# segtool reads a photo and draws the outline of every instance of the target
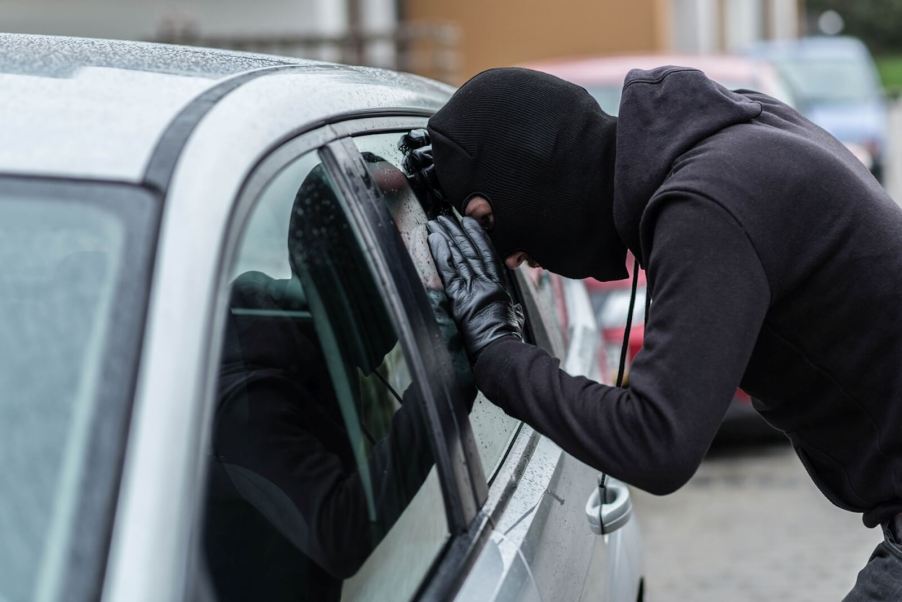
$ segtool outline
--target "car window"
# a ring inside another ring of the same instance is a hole
[[[425,290],[433,304],[433,312],[440,330],[444,336],[444,343],[451,355],[459,380],[473,382],[469,362],[454,323],[442,309],[447,305],[441,281],[433,262],[428,246],[425,227],[427,215],[399,167],[404,156],[398,147],[400,133],[389,133],[364,136],[355,139],[358,148],[363,152],[371,175],[401,235]],[[487,479],[494,475],[520,423],[508,415],[477,392],[470,415],[470,422]],[[467,383],[459,383],[464,389]]]
[[[105,548],[106,526],[122,451],[118,448],[126,421],[138,343],[154,219],[151,199],[141,191],[123,191],[111,199],[103,186],[21,181],[4,181],[0,203],[0,447],[0,600],[48,599],[97,595],[72,591],[72,584],[93,589],[94,572]],[[78,575],[67,577],[71,556],[78,558]]]
[[[879,97],[879,86],[872,68],[865,57],[857,55],[847,57],[789,56],[777,58],[778,68],[791,87],[807,102],[837,103],[869,101]]]
[[[562,291],[555,291],[554,276],[549,272],[541,268],[532,268],[525,264],[521,264],[517,271],[517,276],[523,292],[527,312],[532,316],[540,318],[541,324],[533,324],[533,329],[539,345],[545,347],[550,353],[563,357],[565,353],[566,345],[562,312],[560,307],[562,300]]]
[[[334,187],[317,154],[311,152],[281,170],[262,192],[244,230],[230,277],[230,294],[218,375],[203,537],[206,565],[219,600],[340,600],[372,596],[405,600],[413,595],[449,535],[422,399],[410,371],[379,288]]]

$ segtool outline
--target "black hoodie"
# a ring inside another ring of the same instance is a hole
[[[701,463],[738,385],[753,396],[755,408],[773,425],[786,433],[816,484],[835,505],[863,514],[865,525],[875,526],[902,508],[902,212],[862,164],[838,141],[785,105],[765,95],[747,91],[729,92],[694,69],[666,67],[650,71],[633,70],[626,78],[617,128],[614,215],[618,235],[647,269],[652,304],[643,349],[632,364],[629,389],[617,389],[565,374],[546,352],[512,339],[501,339],[481,353],[476,368],[477,383],[491,400],[550,437],[574,456],[622,480],[657,494],[672,492],[686,482]]]

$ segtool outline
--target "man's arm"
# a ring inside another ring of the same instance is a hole
[[[688,197],[673,199],[661,211],[656,222],[648,271],[654,287],[650,320],[646,325],[644,346],[632,365],[629,389],[619,389],[569,375],[559,369],[559,362],[540,349],[507,336],[496,340],[480,353],[474,370],[478,386],[492,402],[547,436],[571,454],[606,473],[654,493],[666,494],[682,486],[697,469],[715,434],[745,370],[770,302],[769,285],[762,266],[746,233],[730,214],[713,201]]]

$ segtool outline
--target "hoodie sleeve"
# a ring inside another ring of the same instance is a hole
[[[508,414],[522,420],[582,461],[621,480],[657,494],[674,492],[692,476],[710,445],[744,373],[771,300],[768,281],[755,249],[741,225],[715,201],[688,195],[670,199],[658,212],[647,270],[653,286],[650,319],[646,325],[644,345],[632,364],[629,388],[621,389],[564,373],[556,360],[543,350],[508,337],[495,342],[479,355],[475,370],[478,387]]]

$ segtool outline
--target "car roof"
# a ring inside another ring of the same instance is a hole
[[[331,94],[344,96],[339,108],[346,113],[358,104],[371,109],[374,100],[365,101],[367,85],[384,91],[387,86],[406,91],[405,98],[416,97],[416,90],[447,95],[448,87],[414,76],[373,69],[266,55],[141,42],[14,34],[0,34],[0,133],[0,173],[24,174],[132,181],[140,181],[161,136],[183,110],[200,95],[251,74],[284,70],[296,75],[308,73],[328,76]],[[337,109],[322,93],[303,94],[303,85],[300,91],[307,104],[305,114],[310,120],[323,119]],[[323,77],[311,77],[310,87],[323,87]]]
[[[649,69],[665,65],[693,67],[702,70],[713,79],[752,80],[761,69],[770,69],[769,65],[747,57],[719,55],[642,54],[555,60],[529,64],[527,67],[552,74],[562,78],[583,84],[622,84],[625,77],[631,69]]]

